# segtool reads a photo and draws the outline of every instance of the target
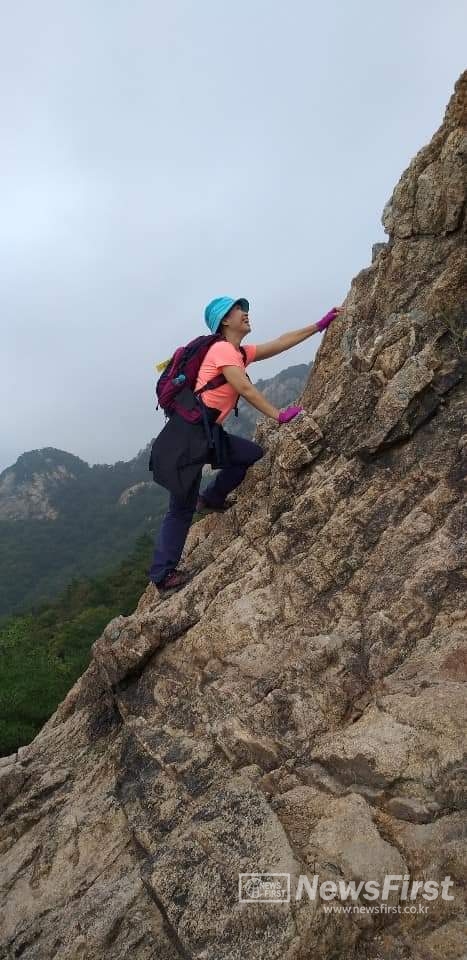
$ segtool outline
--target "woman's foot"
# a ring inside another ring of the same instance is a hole
[[[229,509],[233,505],[233,501],[226,500],[223,504],[219,506],[215,506],[208,503],[202,495],[199,495],[196,506],[196,512],[201,512],[205,510],[216,512],[224,512]]]
[[[187,584],[193,575],[188,572],[183,572],[176,569],[168,572],[162,580],[154,583],[160,593],[164,594],[164,595],[170,592],[174,592]]]

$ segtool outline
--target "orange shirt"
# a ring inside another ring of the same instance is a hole
[[[195,390],[199,389],[210,380],[222,372],[222,366],[237,366],[244,370],[245,366],[241,351],[228,341],[218,341],[211,346],[207,352],[199,370],[195,386]],[[207,390],[201,394],[201,399],[206,406],[218,408],[221,412],[216,422],[221,424],[234,408],[239,395],[230,383],[226,383],[214,389]],[[256,344],[244,344],[247,359],[246,366],[256,358]]]

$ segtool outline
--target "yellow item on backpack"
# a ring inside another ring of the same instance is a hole
[[[155,370],[162,372],[168,365],[171,359],[172,358],[168,358],[168,359],[156,364],[155,365]]]

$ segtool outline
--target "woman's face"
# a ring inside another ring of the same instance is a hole
[[[224,330],[228,328],[231,332],[239,333],[243,336],[249,332],[251,328],[248,311],[243,309],[240,305],[235,304],[226,315],[223,321]]]

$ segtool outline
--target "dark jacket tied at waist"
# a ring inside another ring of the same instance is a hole
[[[208,462],[213,469],[218,469],[229,465],[229,436],[222,426],[214,422],[221,412],[217,408],[209,408],[187,388],[178,395],[177,400],[181,402],[190,410],[197,406],[200,411],[200,419],[194,423],[189,422],[176,412],[172,413],[162,430],[153,442],[149,464],[149,469],[153,474],[154,481],[182,500],[188,499],[193,493],[193,488],[199,481],[203,465]]]

